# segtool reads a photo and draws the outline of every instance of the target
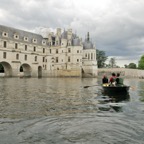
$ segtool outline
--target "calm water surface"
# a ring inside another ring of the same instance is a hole
[[[83,79],[75,78],[44,78],[40,79],[34,78],[23,79],[17,78],[0,78],[0,144],[144,144],[144,80],[137,79],[125,79],[125,84],[130,85],[131,88],[128,96],[117,103],[116,99],[113,97],[104,96],[100,86],[92,86],[92,85],[100,84],[100,79],[96,79],[87,78]],[[91,86],[93,87],[84,88],[84,86]]]

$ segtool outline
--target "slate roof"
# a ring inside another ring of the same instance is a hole
[[[36,45],[42,45],[42,40],[45,40],[41,35],[30,32],[29,32],[22,30],[21,30],[14,28],[1,25],[0,26],[0,38],[3,39],[8,39],[20,42],[27,43],[32,43]],[[8,37],[3,37],[2,34],[4,32],[8,33]],[[14,37],[14,33],[15,34],[19,35],[19,39],[15,39]],[[28,41],[24,41],[24,37],[28,37]],[[35,39],[37,40],[37,43],[33,43],[32,40]]]

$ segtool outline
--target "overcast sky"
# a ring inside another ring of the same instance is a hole
[[[116,58],[117,65],[122,66],[129,63],[133,62],[137,64],[141,57],[144,53],[144,0],[0,0],[0,25],[3,25],[25,30],[36,32],[44,31],[46,29],[50,30],[54,30],[59,27],[63,29],[72,28],[74,33],[75,33],[84,39],[87,32],[90,32],[90,36],[97,49],[105,51],[107,56]]]

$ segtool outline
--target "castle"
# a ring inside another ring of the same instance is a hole
[[[24,77],[96,77],[97,75],[96,48],[90,40],[89,33],[88,33],[86,38],[84,42],[82,42],[82,39],[72,32],[72,29],[65,30],[63,31],[59,28],[57,28],[56,33],[51,32],[46,35],[49,35],[45,38],[38,34],[33,33],[13,28],[1,25],[0,26],[0,63],[3,67],[4,71],[4,76],[7,77],[23,76]]]

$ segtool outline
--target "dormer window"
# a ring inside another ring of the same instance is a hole
[[[18,34],[14,34],[14,39],[19,39],[19,35]]]
[[[3,32],[2,35],[4,37],[8,37],[8,33],[7,32]]]
[[[43,45],[46,45],[46,41],[44,39],[42,42]]]
[[[33,39],[32,41],[33,43],[37,43],[37,39]]]
[[[24,37],[24,41],[28,41],[28,37]]]

